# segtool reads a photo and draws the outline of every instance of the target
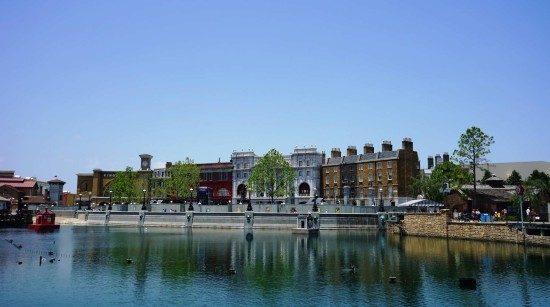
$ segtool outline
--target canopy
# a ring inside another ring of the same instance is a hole
[[[427,199],[415,199],[417,200],[413,200],[402,203],[397,205],[399,207],[443,207],[444,205],[438,202]]]

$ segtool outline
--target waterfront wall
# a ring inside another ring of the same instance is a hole
[[[246,221],[246,213],[230,212],[163,212],[131,211],[127,212],[121,211],[77,211],[77,219],[82,223],[88,225],[128,226],[139,227],[137,226],[180,227],[207,228],[244,228]],[[335,213],[320,213],[320,229],[377,229],[378,225],[378,214]],[[297,220],[299,213],[276,213],[252,212],[252,222],[253,228],[260,229],[292,229],[298,227]]]
[[[388,232],[416,236],[440,237],[445,238],[476,240],[525,244],[550,246],[550,236],[524,234],[510,224],[503,222],[458,222],[452,221],[448,211],[445,210],[440,213],[413,213],[404,215],[404,219],[396,223],[388,223],[387,228]]]

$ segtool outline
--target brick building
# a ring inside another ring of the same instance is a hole
[[[418,175],[420,165],[417,152],[413,148],[413,143],[411,139],[405,138],[402,143],[402,148],[394,151],[391,142],[383,141],[381,152],[374,152],[373,144],[365,144],[362,154],[357,154],[356,146],[349,146],[344,157],[339,148],[332,148],[330,158],[326,159],[321,171],[323,186],[322,194],[325,200],[330,202],[360,205],[373,205],[377,201],[383,200],[385,204],[398,203],[400,198],[414,197],[408,194],[408,186],[412,183],[412,179]]]

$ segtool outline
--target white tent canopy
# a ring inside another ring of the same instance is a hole
[[[413,200],[402,203],[397,205],[399,207],[443,207],[444,205],[438,202],[427,199],[415,199],[417,200]]]

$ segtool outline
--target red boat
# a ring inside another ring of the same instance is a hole
[[[27,228],[37,231],[52,231],[60,228],[60,225],[56,225],[55,222],[55,213],[48,210],[48,208],[44,208],[44,211],[40,211],[36,216],[35,223],[27,226],[29,227]]]

